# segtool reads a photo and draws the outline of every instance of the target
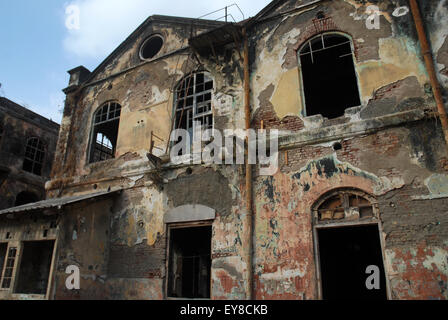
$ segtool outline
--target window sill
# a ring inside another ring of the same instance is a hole
[[[25,294],[11,293],[10,289],[0,289],[0,299],[13,300],[46,300],[46,295],[36,294]]]
[[[280,150],[295,148],[301,146],[334,141],[342,139],[370,133],[378,131],[381,129],[423,119],[426,117],[425,111],[422,109],[415,109],[409,111],[401,112],[374,118],[348,122],[347,123],[324,127],[314,128],[292,133],[284,131],[280,131],[278,144]]]

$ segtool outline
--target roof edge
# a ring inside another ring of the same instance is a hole
[[[151,22],[165,22],[181,24],[188,24],[195,23],[200,26],[219,27],[227,23],[226,22],[213,20],[192,18],[171,16],[163,15],[151,15],[145,20],[116,48],[94,69],[89,76],[83,83],[87,83],[91,81],[98,73],[128,42],[135,38],[144,27]]]
[[[106,191],[98,192],[90,194],[67,197],[49,199],[16,207],[8,208],[0,211],[0,216],[8,214],[22,213],[30,211],[42,210],[56,208],[60,208],[63,206],[80,202],[94,198],[120,193],[122,189],[111,191]]]
[[[16,108],[25,110],[25,112],[31,115],[37,116],[45,122],[47,122],[47,125],[59,131],[60,126],[61,125],[56,122],[44,116],[25,107],[5,97],[0,97],[0,102],[3,100],[7,103],[12,104],[12,106]],[[3,105],[0,103],[0,107],[3,107],[8,113],[8,111],[15,114],[12,114],[17,117],[21,115],[16,113],[18,112],[17,111],[9,109],[7,105]],[[22,118],[25,122],[25,120],[29,122],[35,123],[36,121],[33,119],[28,119],[25,114],[25,116],[24,116],[19,117]]]

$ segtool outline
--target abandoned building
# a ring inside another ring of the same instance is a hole
[[[45,183],[49,180],[59,132],[59,124],[33,112],[4,97],[0,97],[0,210],[37,202],[46,198]],[[48,259],[45,255],[52,254],[52,243],[48,241],[40,242],[32,242],[36,234],[30,232],[33,227],[33,219],[26,222],[20,219],[15,221],[3,214],[0,218],[0,299],[9,297],[7,291],[11,286],[13,279],[17,279],[16,284],[17,292],[32,293],[35,288],[46,291],[46,281],[42,282],[39,278],[33,278],[33,259]],[[19,267],[19,271],[15,271],[14,264],[20,252],[24,263]],[[20,224],[25,228],[16,228]]]
[[[60,126],[54,122],[31,111],[4,97],[0,97],[0,210],[46,199],[45,184],[50,178],[50,174]]]
[[[254,17],[237,23],[154,15],[146,20],[92,72],[81,66],[69,71],[71,81],[65,90],[66,102],[50,181],[46,184],[47,200],[0,211],[0,258],[3,262],[0,297],[54,299],[165,299],[188,298],[217,299],[448,299],[448,132],[444,104],[448,91],[448,1],[402,0],[274,0]],[[260,165],[242,164],[174,164],[170,158],[170,134],[177,127],[192,132],[197,123],[221,132],[227,129],[278,130],[278,171],[269,177],[260,174]],[[80,268],[80,288],[72,290],[66,286],[68,265]],[[366,284],[368,266],[376,266],[380,276],[379,287],[369,291]]]

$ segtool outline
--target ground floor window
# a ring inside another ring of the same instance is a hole
[[[319,249],[322,296],[323,299],[387,299],[386,283],[383,262],[381,245],[379,235],[378,224],[364,225],[327,228],[317,229]],[[380,289],[368,289],[366,285],[366,280],[369,275],[366,272],[367,267],[372,265],[377,266],[380,271]]]
[[[168,280],[168,288],[167,292],[169,297],[188,298],[210,298],[211,260],[211,244],[212,226],[198,226],[196,227],[169,227],[169,245]]]
[[[11,286],[13,275],[15,263],[15,261],[17,253],[17,248],[15,247],[9,247],[7,251],[7,255],[6,256],[5,254],[3,271],[1,279],[1,289],[9,289]]]

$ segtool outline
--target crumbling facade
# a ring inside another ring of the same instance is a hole
[[[45,183],[49,180],[59,131],[59,125],[23,107],[4,97],[0,97],[0,209],[17,207],[46,199]],[[22,293],[27,293],[29,297],[45,295],[49,273],[51,257],[53,252],[53,243],[51,238],[55,239],[55,224],[51,222],[54,218],[44,219],[47,223],[41,224],[42,218],[37,214],[32,217],[23,215],[18,219],[12,219],[7,215],[0,215],[0,299],[6,299],[11,298],[13,284],[15,293],[21,293],[15,296],[20,297]],[[43,259],[44,262],[33,267],[32,262]],[[19,260],[23,261],[22,265],[18,264]]]
[[[48,199],[46,206],[37,204],[0,212],[14,221],[28,215],[54,219],[54,247],[46,298],[55,299],[164,299],[187,298],[232,299],[308,299],[355,298],[378,299],[447,299],[448,266],[448,157],[439,114],[408,1],[306,0],[275,0],[253,18],[237,24],[152,15],[93,72],[81,67],[72,69],[51,181],[47,185]],[[278,128],[278,170],[271,176],[262,176],[258,164],[174,164],[170,156],[170,133],[178,127],[193,133],[194,121],[217,130],[254,128],[269,132]],[[442,91],[446,100],[448,79],[447,38],[448,1],[420,1]],[[66,288],[66,267],[80,267],[81,281],[78,291]],[[369,265],[380,273],[380,289],[368,290],[365,284]]]
[[[45,182],[49,179],[58,136],[59,128],[58,124],[35,113],[23,107],[4,97],[0,97],[0,195],[0,209],[18,206],[31,202],[36,202],[45,199]]]

